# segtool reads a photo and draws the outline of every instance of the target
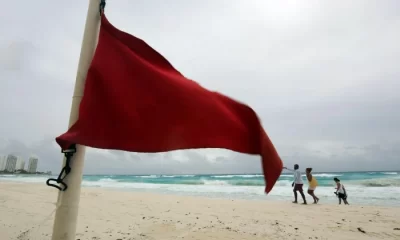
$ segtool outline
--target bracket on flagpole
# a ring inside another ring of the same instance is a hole
[[[100,1],[99,10],[101,16],[103,12],[104,14],[104,9],[106,5],[106,1],[105,0],[102,0]]]
[[[68,148],[69,149],[63,150],[60,152],[64,153],[66,160],[65,165],[62,169],[60,173],[57,178],[58,179],[53,178],[49,178],[46,182],[47,185],[58,189],[61,191],[66,191],[68,187],[68,186],[64,181],[65,177],[71,172],[70,162],[72,157],[76,151],[76,148],[75,143]],[[62,185],[63,189],[59,186]],[[56,183],[51,183],[51,182],[55,182]],[[61,184],[59,185],[56,184]]]

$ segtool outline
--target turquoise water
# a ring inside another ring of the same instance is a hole
[[[110,179],[120,182],[150,183],[155,184],[175,184],[198,185],[204,185],[208,184],[242,186],[265,186],[263,175],[259,174],[240,174],[234,175],[228,174],[226,175],[138,175],[93,175],[85,176],[84,179],[88,181],[96,182],[103,179]],[[343,183],[347,181],[347,184],[359,184],[368,187],[384,187],[395,186],[400,187],[400,174],[397,172],[356,172],[352,173],[314,173],[313,175],[317,178],[319,186],[330,186],[334,185],[333,178],[338,177]],[[293,178],[292,174],[282,174],[278,181],[278,185],[291,185]]]
[[[291,201],[293,197],[291,185],[293,178],[292,174],[288,173],[283,173],[280,177],[271,193],[267,196],[263,193],[264,187],[264,180],[262,175],[256,174],[202,175],[86,175],[83,179],[83,186],[104,188],[121,190],[125,191],[148,192],[154,192],[172,194],[225,198],[258,199],[280,200]],[[335,203],[337,200],[334,194],[334,183],[333,178],[338,177],[345,186],[349,196],[349,202],[354,204],[375,205],[400,206],[400,172],[357,172],[335,173],[314,173],[319,185],[316,191],[322,202]],[[0,175],[0,181],[33,182],[45,182],[47,176]],[[306,182],[305,175],[302,179]],[[307,188],[307,182],[304,187]]]

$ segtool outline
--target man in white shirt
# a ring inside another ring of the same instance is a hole
[[[291,171],[294,173],[294,181],[292,185],[293,186],[294,186],[293,190],[295,198],[295,201],[292,203],[298,203],[297,200],[297,191],[299,191],[303,199],[303,204],[307,204],[305,196],[303,190],[303,184],[302,175],[299,169],[299,165],[297,164],[294,165],[294,170],[284,167],[284,169]]]

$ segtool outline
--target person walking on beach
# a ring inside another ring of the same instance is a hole
[[[303,190],[303,184],[302,175],[299,169],[299,165],[297,164],[294,165],[294,170],[290,169],[289,169],[286,167],[283,168],[290,171],[292,171],[294,174],[294,181],[292,185],[293,186],[295,187],[293,189],[295,200],[293,203],[298,203],[297,198],[297,191],[300,192],[301,195],[304,202],[303,203],[303,204],[307,204],[305,196]]]
[[[344,200],[342,201],[346,204],[344,205],[349,205],[349,203],[347,201],[347,195],[346,190],[343,184],[342,185],[339,179],[335,177],[334,180],[336,184],[337,185],[335,194],[338,196],[339,200],[339,206],[341,203],[342,198]]]
[[[313,177],[311,173],[312,169],[313,168],[306,168],[306,173],[307,179],[309,183],[308,191],[307,193],[313,197],[314,203],[315,204],[317,204],[319,200],[319,199],[314,193],[315,190],[318,184],[318,183],[315,177]]]

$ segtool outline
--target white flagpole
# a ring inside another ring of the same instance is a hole
[[[76,229],[77,225],[78,212],[83,171],[85,152],[85,146],[76,145],[76,152],[71,159],[70,165],[71,167],[71,173],[63,180],[68,186],[67,191],[60,191],[58,196],[57,207],[53,228],[52,240],[75,240]],[[85,26],[79,62],[76,79],[70,115],[69,126],[72,126],[78,118],[79,110],[79,106],[83,95],[86,76],[94,54],[97,44],[100,21],[100,0],[89,0],[89,4]],[[65,158],[63,164],[65,166]]]

